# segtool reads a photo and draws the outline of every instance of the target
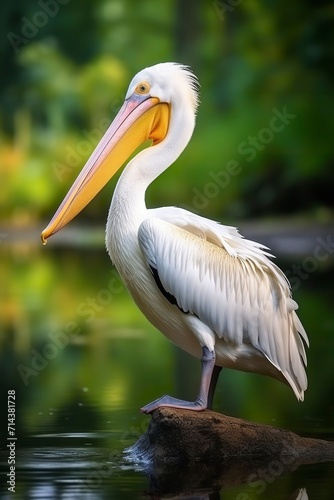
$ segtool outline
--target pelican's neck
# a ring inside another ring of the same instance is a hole
[[[193,108],[188,104],[171,107],[171,113],[168,132],[163,141],[156,145],[142,151],[131,160],[124,170],[116,186],[109,213],[109,219],[115,223],[119,223],[138,226],[145,216],[146,209],[145,198],[145,194],[147,187],[177,159],[187,145],[192,135],[195,123],[195,114]]]

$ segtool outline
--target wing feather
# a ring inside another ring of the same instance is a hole
[[[243,238],[239,234],[235,228],[224,226],[181,209],[171,207],[161,209],[149,210],[150,217],[142,222],[138,235],[141,248],[148,264],[156,269],[164,289],[174,297],[180,309],[195,315],[215,332],[218,337],[238,345],[249,343],[262,352],[283,374],[292,386],[299,398],[307,385],[304,366],[306,355],[303,339],[308,346],[307,335],[295,311],[298,306],[291,298],[289,284],[283,272],[269,259],[271,255],[259,244]]]

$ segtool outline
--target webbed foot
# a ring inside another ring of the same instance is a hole
[[[195,401],[191,402],[182,400],[166,395],[148,404],[141,408],[141,412],[148,414],[153,412],[156,409],[163,406],[196,411],[201,411],[207,408],[211,409],[212,405],[213,395],[221,368],[221,367],[215,365],[215,353],[204,346],[202,349],[202,355],[201,359],[202,367],[202,375],[199,393]]]
[[[148,414],[152,412],[156,409],[160,407],[170,407],[182,409],[189,409],[195,411],[200,411],[205,410],[207,406],[205,402],[198,398],[193,402],[186,401],[182,400],[166,395],[148,404],[141,408],[141,412]]]

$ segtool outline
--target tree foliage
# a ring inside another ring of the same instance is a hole
[[[174,60],[191,65],[201,81],[202,104],[193,141],[174,167],[155,183],[149,194],[149,204],[179,204],[221,219],[237,219],[246,217],[301,213],[328,219],[333,208],[331,181],[333,168],[332,139],[334,130],[332,112],[334,103],[333,80],[333,7],[330,1],[265,1],[261,0],[193,2],[178,0],[157,4],[151,0],[138,3],[131,0],[99,0],[95,2],[72,0],[40,0],[32,2],[13,0],[3,3],[1,20],[3,37],[0,52],[2,58],[1,101],[1,121],[2,137],[0,148],[3,181],[9,188],[0,196],[5,206],[4,217],[10,218],[22,209],[31,219],[49,215],[58,203],[120,106],[129,80],[141,68],[161,61]],[[108,187],[81,217],[95,217],[111,198]],[[275,112],[294,116],[281,127],[273,127]],[[240,173],[228,177],[228,166],[231,161],[238,162]]]

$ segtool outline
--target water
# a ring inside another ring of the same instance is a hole
[[[246,460],[247,473],[243,472],[243,464],[232,460],[218,469],[212,464],[196,464],[190,468],[167,467],[163,470],[145,469],[144,464],[128,462],[123,451],[136,441],[148,425],[149,417],[141,416],[135,408],[104,408],[102,412],[99,404],[92,405],[88,398],[82,397],[74,403],[57,408],[46,408],[43,402],[36,405],[41,411],[31,417],[31,421],[21,422],[35,432],[18,433],[16,456],[16,483],[15,498],[40,499],[102,499],[106,498],[127,499],[142,499],[149,495],[153,498],[173,497],[198,499],[207,498],[218,498],[242,500],[260,498],[282,499],[297,498],[332,499],[334,491],[334,462],[304,465],[296,470],[282,471],[288,459],[282,464],[277,460],[251,464]],[[2,474],[6,473],[6,452],[1,451],[1,466]],[[1,498],[12,498],[4,484],[1,489]],[[304,496],[298,497],[297,491],[305,488]],[[324,437],[322,428],[317,435]],[[260,479],[254,477],[256,473]]]
[[[262,498],[279,499],[332,499],[334,495],[334,462],[306,464],[292,471],[277,462],[245,464],[231,461],[219,467],[214,464],[197,464],[184,468],[170,466],[159,470],[129,460],[124,451],[136,442],[149,426],[150,417],[141,414],[138,408],[166,393],[189,399],[196,395],[199,377],[199,363],[175,348],[145,321],[132,303],[104,253],[93,250],[81,251],[70,249],[44,250],[19,245],[5,250],[5,256],[0,265],[0,277],[6,285],[1,291],[1,315],[2,319],[0,365],[1,444],[0,457],[2,483],[0,491],[1,498],[44,499],[137,499],[150,498],[224,499],[247,500]],[[289,429],[303,435],[334,440],[333,397],[334,372],[332,368],[334,345],[332,310],[332,293],[333,271],[321,269],[304,280],[294,295],[300,306],[300,315],[310,335],[311,343],[308,372],[310,384],[304,403],[298,403],[289,388],[268,378],[224,370],[216,393],[215,410],[259,422]],[[8,490],[7,475],[9,471],[8,456],[7,407],[8,391],[15,391],[15,495]],[[283,269],[288,269],[291,264],[282,262]]]
[[[242,500],[260,498],[283,499],[295,498],[332,499],[334,491],[334,463],[325,463],[304,465],[296,470],[283,472],[284,466],[277,460],[255,464],[245,474],[241,463],[232,460],[218,469],[212,465],[195,464],[196,468],[167,467],[163,470],[145,469],[141,463],[129,463],[123,452],[146,429],[148,417],[140,416],[135,408],[119,409],[112,408],[101,415],[99,405],[93,406],[84,401],[76,409],[73,405],[60,408],[50,408],[35,417],[40,421],[35,427],[36,432],[25,436],[18,436],[15,498],[34,499],[102,499],[106,498],[125,499],[142,499],[149,495],[153,498],[218,498]],[[2,450],[1,457],[2,475],[6,470],[6,454]],[[4,484],[1,488],[1,498],[12,498]],[[305,490],[302,497],[297,494],[301,489]],[[255,474],[259,475],[260,479],[255,478]]]

